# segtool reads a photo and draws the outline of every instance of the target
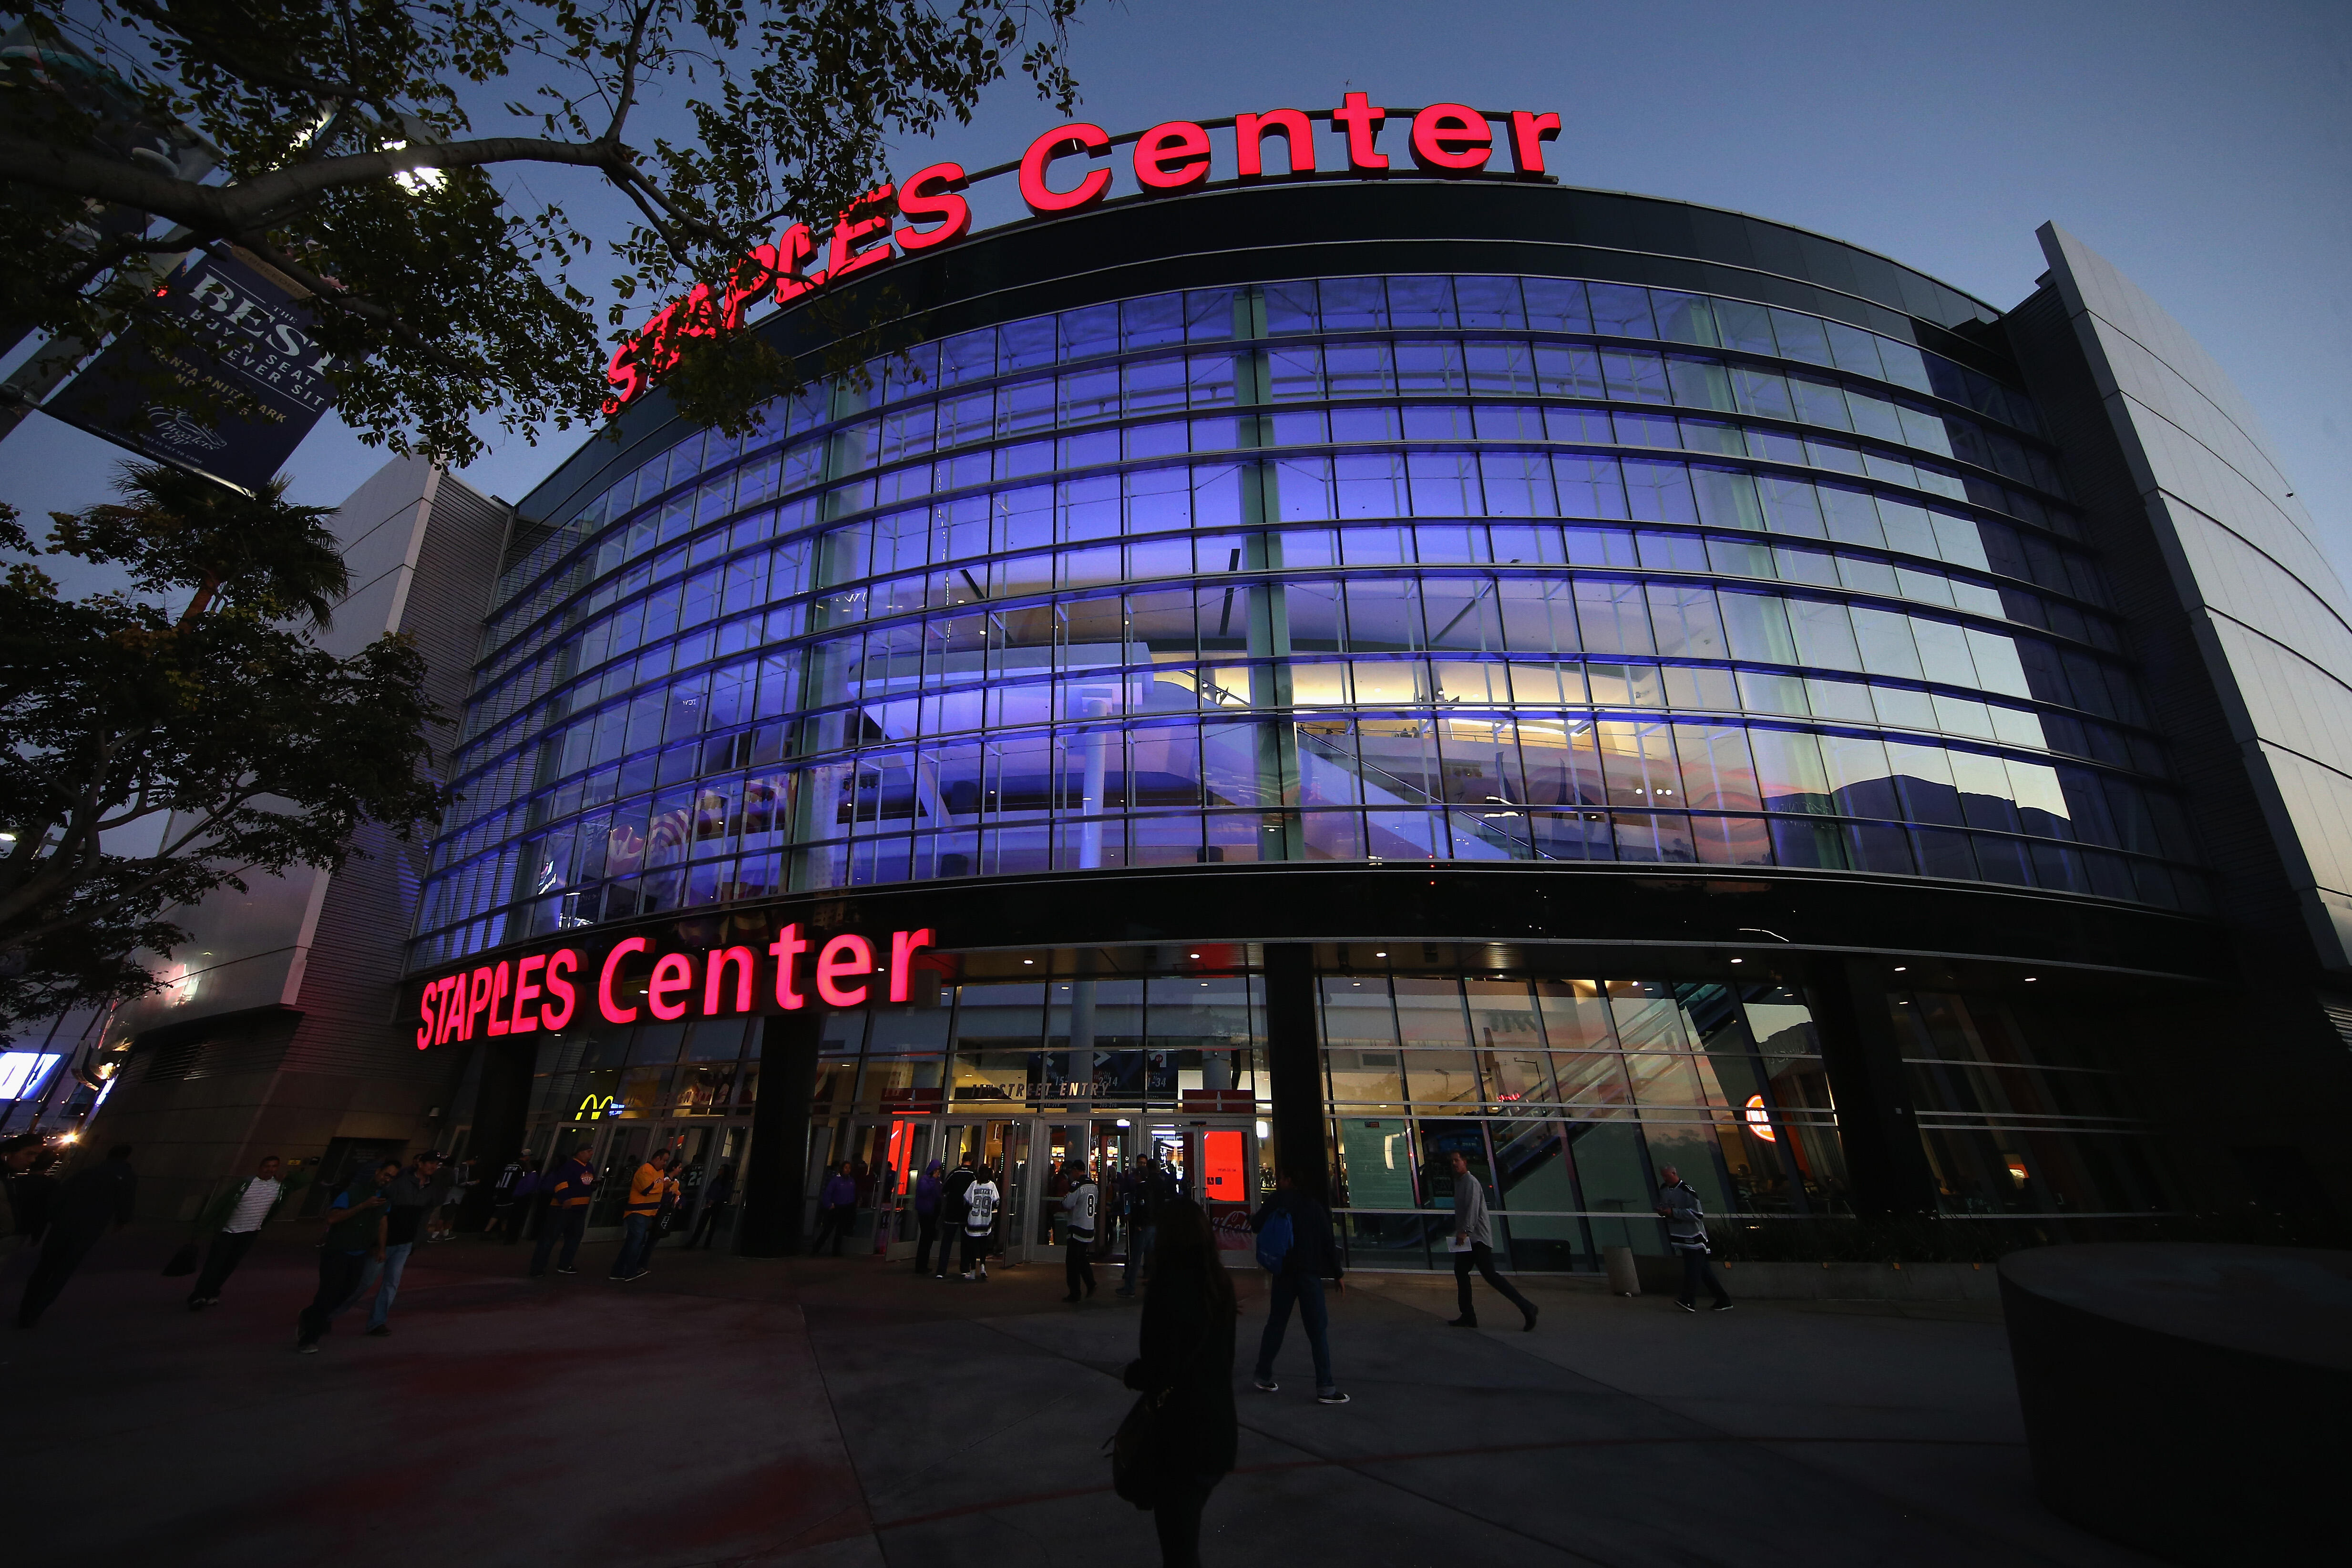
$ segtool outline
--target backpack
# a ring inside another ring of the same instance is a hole
[[[1260,1266],[1270,1272],[1280,1273],[1293,1250],[1295,1232],[1292,1218],[1287,1209],[1276,1209],[1269,1214],[1258,1233],[1256,1240],[1256,1258]]]

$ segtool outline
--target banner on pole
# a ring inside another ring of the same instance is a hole
[[[194,470],[250,492],[272,478],[333,401],[325,371],[331,359],[310,337],[310,312],[259,271],[227,254],[197,250],[158,290],[162,304],[187,329],[184,340],[162,344],[137,331],[121,334],[43,407],[43,412],[137,453]],[[205,388],[244,411],[224,410],[214,425],[167,402],[164,394],[172,386]]]

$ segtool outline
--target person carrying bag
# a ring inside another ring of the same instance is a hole
[[[1195,1201],[1178,1197],[1165,1204],[1159,1227],[1159,1244],[1144,1301],[1138,1358],[1126,1368],[1123,1382],[1139,1396],[1110,1442],[1114,1490],[1124,1500],[1152,1511],[1165,1568],[1198,1568],[1201,1521],[1210,1492],[1236,1462],[1237,1424],[1232,1385],[1237,1303],[1205,1213]]]

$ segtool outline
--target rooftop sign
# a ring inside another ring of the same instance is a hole
[[[1209,131],[1231,128],[1234,183],[1322,178],[1310,114],[1294,108],[1209,121],[1174,120],[1116,138],[1091,122],[1059,125],[1037,136],[1017,162],[971,174],[956,162],[940,162],[864,194],[821,234],[798,222],[739,261],[725,287],[699,285],[651,317],[611,356],[606,414],[616,413],[646,392],[678,358],[681,340],[735,329],[760,302],[782,306],[899,257],[954,243],[973,231],[970,187],[1005,175],[1016,176],[1022,202],[1035,217],[1057,216],[1102,204],[1113,185],[1112,149],[1129,144],[1139,196],[1175,195],[1210,184],[1218,160]],[[1396,111],[1370,105],[1363,92],[1349,92],[1321,118],[1344,141],[1344,162],[1331,170],[1332,178],[1381,178],[1391,172],[1391,156],[1378,149],[1381,130],[1390,120],[1409,123],[1404,152],[1419,173],[1451,178],[1494,176],[1498,154],[1510,160],[1507,178],[1546,179],[1543,143],[1559,134],[1559,115],[1519,110],[1492,113],[1449,102]],[[1282,172],[1269,174],[1270,138],[1281,141]]]

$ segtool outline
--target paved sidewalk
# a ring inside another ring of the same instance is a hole
[[[386,1341],[362,1337],[362,1310],[348,1312],[315,1357],[292,1354],[294,1316],[312,1290],[316,1256],[295,1241],[265,1240],[208,1313],[184,1310],[187,1281],[158,1277],[173,1239],[132,1234],[106,1241],[37,1332],[0,1329],[0,1387],[20,1421],[9,1465],[10,1557],[27,1563],[221,1565],[751,1564],[913,1568],[1157,1562],[1150,1519],[1113,1497],[1101,1446],[1129,1404],[1117,1375],[1133,1350],[1138,1309],[1110,1295],[1064,1307],[1059,1267],[998,1270],[987,1285],[937,1281],[866,1260],[754,1260],[659,1250],[648,1280],[609,1283],[610,1246],[586,1249],[579,1276],[525,1281],[520,1251],[469,1239],[421,1250],[411,1262]],[[2151,1561],[2073,1530],[2033,1502],[2001,1325],[1990,1310],[1768,1302],[1691,1317],[1659,1296],[1621,1301],[1580,1282],[1532,1282],[1544,1319],[1528,1334],[1506,1308],[1476,1333],[1451,1329],[1451,1280],[1360,1275],[1333,1301],[1335,1355],[1350,1406],[1319,1407],[1295,1324],[1272,1396],[1247,1386],[1265,1299],[1256,1276],[1242,1278],[1241,1468],[1211,1500],[1202,1556],[1211,1568],[1238,1563],[1737,1565],[2142,1565]],[[0,1280],[11,1320],[24,1261]]]

